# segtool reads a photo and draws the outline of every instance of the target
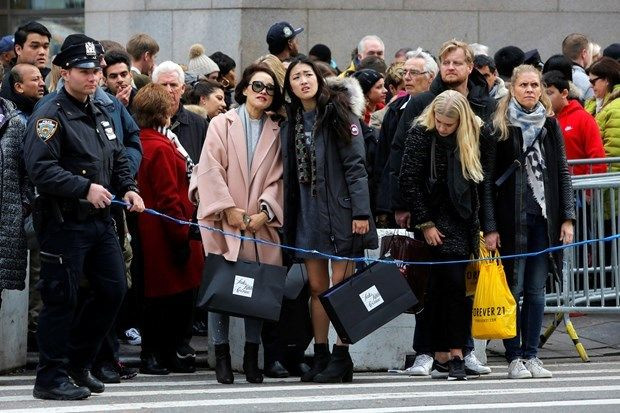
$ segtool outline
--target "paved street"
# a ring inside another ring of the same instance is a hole
[[[583,363],[576,358],[547,361],[546,365],[554,374],[554,379],[506,380],[506,366],[497,355],[489,360],[494,372],[490,375],[462,382],[452,382],[379,373],[355,374],[353,384],[316,385],[300,383],[297,378],[285,379],[267,379],[264,385],[251,385],[246,383],[242,375],[237,375],[235,384],[228,386],[217,384],[212,370],[202,371],[197,374],[178,374],[165,377],[143,376],[115,385],[109,385],[104,393],[80,402],[55,402],[32,399],[33,372],[28,372],[18,376],[0,376],[0,407],[1,411],[36,413],[34,412],[131,411],[142,409],[181,412],[207,411],[212,412],[304,411],[371,412],[425,411],[519,411],[523,410],[553,412],[616,412],[620,410],[620,356],[597,357],[589,363]]]

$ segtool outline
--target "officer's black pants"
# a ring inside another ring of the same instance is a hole
[[[65,221],[62,225],[51,221],[38,235],[41,251],[49,254],[62,255],[63,261],[47,259],[41,263],[41,292],[43,307],[39,317],[39,325],[37,333],[39,349],[39,364],[37,370],[37,386],[52,386],[66,379],[66,365],[76,368],[89,368],[103,340],[113,323],[127,288],[123,258],[111,218],[98,218],[83,222]],[[77,299],[79,279],[87,273],[93,293],[79,308]],[[88,264],[88,271],[83,270]]]

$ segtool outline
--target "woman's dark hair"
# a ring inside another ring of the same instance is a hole
[[[230,57],[220,51],[218,51],[209,56],[218,66],[220,70],[220,77],[222,77],[229,73],[230,71],[235,69],[236,67],[235,61]]]
[[[281,90],[282,90],[274,73],[269,67],[263,64],[252,64],[245,68],[245,69],[240,80],[237,84],[235,88],[234,98],[237,103],[242,104],[246,103],[247,98],[243,93],[245,89],[249,86],[251,78],[253,77],[255,73],[262,72],[267,74],[271,77],[275,87],[272,103],[269,108],[265,109],[268,111],[277,112],[283,104],[283,96]]]
[[[542,73],[544,74],[553,71],[557,71],[561,72],[565,80],[572,81],[572,68],[573,64],[568,58],[561,54],[557,54],[552,56],[544,63]]]
[[[174,102],[164,86],[154,83],[149,83],[140,89],[134,98],[132,104],[133,115],[137,123],[140,128],[152,128],[163,127],[170,116],[174,115],[175,109]]]
[[[614,59],[607,57],[602,57],[588,68],[586,72],[593,75],[604,79],[608,81],[608,91],[611,92],[616,85],[620,84],[620,63]]]
[[[225,89],[221,84],[213,80],[209,79],[204,79],[196,82],[190,87],[187,90],[184,96],[184,100],[187,104],[191,104],[195,105],[199,103],[202,96],[208,97],[216,91],[220,90],[224,91]]]
[[[341,102],[337,101],[337,92],[344,92],[345,86],[339,86],[339,91],[334,91],[326,85],[325,81],[315,63],[308,57],[302,56],[294,59],[290,64],[285,75],[284,88],[285,94],[290,98],[290,104],[288,108],[288,118],[293,125],[297,112],[303,109],[301,100],[293,93],[290,82],[290,76],[291,72],[297,65],[302,64],[308,65],[314,73],[318,84],[317,92],[314,98],[316,102],[317,112],[317,127],[321,129],[324,125],[326,130],[332,137],[340,139],[347,143],[351,142],[350,118],[348,102]],[[294,132],[294,126],[290,126],[289,130]]]
[[[546,87],[554,86],[557,90],[561,92],[564,90],[570,91],[569,81],[565,78],[563,73],[557,70],[553,70],[548,72],[543,75],[543,81]]]

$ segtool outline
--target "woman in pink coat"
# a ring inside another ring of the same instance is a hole
[[[194,173],[194,182],[189,194],[198,202],[198,220],[200,224],[221,229],[230,233],[241,234],[279,243],[277,228],[281,227],[283,220],[282,166],[279,136],[279,126],[265,112],[277,112],[282,102],[281,90],[274,73],[264,65],[250,65],[245,71],[235,90],[235,99],[241,106],[216,117],[211,121],[204,144],[199,163]],[[216,377],[219,382],[229,384],[233,382],[228,340],[229,316],[209,312],[209,335],[214,342],[216,355]],[[243,241],[236,238],[201,229],[205,254],[220,254],[230,261],[256,259],[253,242]],[[244,319],[246,339],[243,367],[247,381],[255,383],[262,383],[263,377],[258,367],[258,350],[261,336],[262,322],[252,319]],[[282,265],[281,248],[258,243],[259,261],[270,264]]]

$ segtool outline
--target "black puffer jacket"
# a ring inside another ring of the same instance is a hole
[[[398,185],[398,175],[400,171],[403,151],[407,130],[411,128],[413,122],[433,100],[439,94],[449,89],[442,80],[441,76],[437,76],[432,83],[429,91],[413,97],[407,105],[399,121],[398,127],[394,136],[390,153],[388,168],[389,168],[388,185],[391,210],[407,210],[407,205],[401,197]],[[488,94],[488,86],[484,77],[477,70],[473,70],[468,79],[468,94],[467,98],[471,108],[477,116],[481,118],[485,123],[490,123],[497,102]]]
[[[524,166],[517,169],[501,187],[496,187],[495,182],[522,153],[523,138],[519,127],[510,126],[508,139],[502,141],[492,140],[490,145],[483,151],[481,159],[485,173],[485,179],[481,186],[481,226],[484,233],[499,231],[501,241],[501,254],[505,255],[526,252],[527,246],[526,194],[527,186],[527,176]],[[556,120],[548,117],[544,125],[547,133],[541,140],[541,150],[546,167],[543,171],[547,217],[547,231],[550,246],[559,245],[560,229],[563,222],[567,220],[575,220],[575,201],[566,159],[563,136]],[[513,260],[504,262],[506,273],[509,277],[515,276]],[[553,254],[559,269],[561,262],[561,252]]]
[[[452,200],[448,186],[448,175],[450,159],[458,154],[456,150],[456,138],[454,134],[447,137],[440,136],[434,131],[427,131],[423,126],[415,126],[407,135],[402,162],[399,182],[403,199],[408,203],[411,216],[411,222],[413,227],[426,222],[432,221],[437,229],[445,236],[442,245],[435,247],[438,254],[447,257],[467,256],[473,253],[477,256],[477,248],[479,240],[478,201],[477,185],[473,181],[469,183],[471,215],[464,219],[457,211]],[[435,163],[437,192],[433,199],[429,196],[426,184],[429,178],[431,169],[431,150],[433,135],[436,139],[435,150]]]

